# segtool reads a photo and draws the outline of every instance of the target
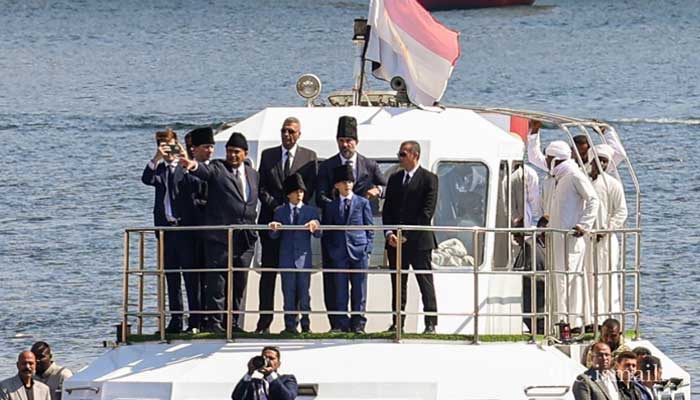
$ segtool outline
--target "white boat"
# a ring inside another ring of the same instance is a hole
[[[294,374],[301,385],[299,399],[572,399],[571,386],[577,375],[586,370],[580,361],[587,340],[561,343],[555,324],[560,318],[552,309],[548,288],[546,311],[531,315],[522,312],[522,276],[536,274],[511,269],[514,247],[507,232],[519,231],[509,225],[517,191],[505,190],[513,164],[524,161],[524,142],[511,128],[528,120],[540,120],[570,141],[572,131],[581,131],[596,143],[602,140],[591,128],[605,123],[550,114],[491,108],[449,107],[421,109],[403,103],[401,92],[332,93],[326,106],[315,104],[314,76],[305,76],[300,79],[301,94],[312,92],[306,107],[269,107],[239,122],[224,127],[216,136],[218,156],[223,155],[223,145],[233,131],[243,132],[248,138],[252,163],[258,162],[262,150],[279,144],[279,129],[284,118],[294,116],[302,120],[302,144],[326,159],[337,152],[335,132],[339,116],[352,115],[358,120],[359,152],[377,161],[387,173],[396,167],[395,154],[402,140],[417,140],[422,145],[421,165],[440,176],[439,202],[434,220],[439,243],[456,242],[464,254],[434,260],[434,276],[440,321],[435,336],[414,335],[423,330],[420,299],[414,279],[410,279],[405,334],[352,339],[318,335],[307,338],[235,336],[229,332],[227,338],[195,340],[167,339],[163,327],[169,313],[164,308],[163,269],[151,266],[158,251],[151,234],[156,228],[136,228],[125,231],[125,248],[122,341],[65,382],[64,400],[163,399],[227,399],[245,371],[246,362],[266,345],[278,345],[282,352],[282,371]],[[619,311],[601,310],[594,317],[618,316],[629,335],[627,346],[645,346],[663,361],[664,378],[681,378],[682,382],[666,389],[670,399],[690,399],[690,375],[649,341],[642,339],[640,325],[640,261],[639,190],[631,163],[623,176],[632,192],[627,201],[637,216],[629,221],[630,228],[616,231],[621,239],[624,304]],[[383,250],[382,235],[377,235],[368,284],[368,332],[383,332],[391,322],[391,286]],[[329,329],[323,307],[320,273],[312,274],[312,329],[320,333]],[[252,332],[256,318],[258,271],[251,271],[247,288],[245,329]],[[531,337],[522,318],[545,318],[546,335]],[[164,335],[142,343],[129,343],[157,320]],[[277,315],[273,331],[282,329],[281,316]],[[129,337],[126,325],[136,325],[136,334]],[[281,291],[278,286],[276,310],[281,310]],[[535,272],[550,277],[553,271]],[[467,197],[473,204],[462,204]]]

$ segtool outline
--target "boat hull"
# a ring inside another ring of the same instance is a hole
[[[483,8],[492,7],[498,7],[522,5],[530,5],[534,4],[535,0],[418,0],[427,10],[432,11],[440,10],[459,9]]]

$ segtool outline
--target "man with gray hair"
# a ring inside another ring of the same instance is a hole
[[[12,377],[0,382],[0,400],[51,400],[50,391],[49,387],[33,378],[36,371],[36,358],[31,351],[23,351],[18,355],[17,367],[18,373]]]
[[[300,175],[307,190],[306,196],[311,202],[315,185],[318,167],[317,154],[312,150],[302,147],[297,144],[302,134],[300,121],[295,117],[288,117],[283,121],[280,133],[281,145],[266,149],[262,152],[259,170],[260,178],[260,186],[259,195],[261,206],[257,224],[266,225],[273,221],[274,210],[286,202],[287,198],[283,188],[283,182],[290,176],[296,174]],[[261,273],[259,289],[259,311],[272,311],[274,304],[274,298],[277,275],[277,271],[265,271]],[[280,238],[270,238],[267,232],[261,232],[262,264],[263,268],[277,268],[279,263],[279,254]],[[260,334],[269,333],[269,328],[273,319],[273,313],[261,313],[257,323],[256,332]]]

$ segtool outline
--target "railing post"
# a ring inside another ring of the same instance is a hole
[[[557,282],[557,277],[555,273],[555,255],[553,249],[553,244],[554,240],[552,231],[545,231],[545,255],[548,280],[548,284],[546,286],[546,298],[550,300],[546,302],[548,320],[546,336],[551,336],[555,334],[554,330],[554,326],[555,312],[554,314],[555,304],[558,300],[556,288]]]
[[[163,230],[159,230],[158,251],[158,287],[157,285],[158,298],[159,329],[161,341],[165,341],[165,286],[164,263],[165,254],[164,247],[165,235]]]
[[[227,304],[226,327],[226,340],[232,340],[233,304],[233,292],[232,288],[233,282],[233,231],[230,227],[227,231],[227,275],[226,294]]]
[[[641,279],[640,275],[641,273],[641,265],[640,261],[641,253],[641,231],[636,233],[635,250],[635,263],[634,267],[635,287],[635,308],[634,312],[635,318],[635,339],[640,339],[640,309],[641,293],[640,289]]]
[[[396,294],[395,299],[395,325],[396,329],[394,342],[398,343],[401,342],[403,326],[401,304],[402,306],[402,257],[403,235],[402,229],[398,229],[397,234],[396,268],[395,291]]]
[[[143,335],[143,314],[142,316],[144,305],[143,306],[144,294],[144,274],[145,242],[144,232],[140,230],[139,235],[138,253],[139,255],[138,269],[139,273],[138,284],[138,302],[137,331],[138,335]]]
[[[129,232],[125,230],[123,239],[124,249],[124,256],[123,288],[123,309],[121,327],[121,337],[120,339],[122,343],[127,343],[127,329],[128,323],[127,323],[129,311],[128,304],[129,306],[129,269],[130,263]]]
[[[531,317],[531,333],[532,339],[534,342],[537,332],[537,321],[538,317],[537,302],[537,293],[536,288],[538,283],[537,263],[536,259],[537,251],[537,239],[536,232],[532,231],[530,247],[531,263],[531,283],[530,288],[531,304],[530,308],[533,315]],[[523,246],[527,245],[527,240],[523,240]]]
[[[596,338],[598,334],[599,314],[599,308],[598,283],[600,278],[599,273],[599,251],[598,244],[597,235],[592,235],[591,240],[593,247],[593,263],[594,269],[593,274],[594,278],[593,287],[593,328],[594,338]]]
[[[479,344],[479,310],[480,306],[479,301],[479,283],[478,268],[480,264],[479,257],[478,258],[479,250],[479,234],[478,230],[475,230],[473,239],[474,255],[473,277],[474,281],[474,299],[473,297],[474,305],[474,317],[473,344]]]
[[[613,311],[613,284],[616,280],[615,272],[613,269],[613,260],[612,256],[613,250],[612,245],[612,241],[614,233],[610,232],[606,234],[605,239],[607,242],[607,266],[606,270],[608,275],[606,287],[604,289],[607,294],[607,318],[614,318]],[[624,317],[620,318],[624,320]]]

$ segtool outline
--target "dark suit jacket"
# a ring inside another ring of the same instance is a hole
[[[281,237],[280,243],[279,266],[282,268],[311,268],[312,264],[311,239],[311,233],[307,230],[286,230],[284,231],[268,231],[272,238],[276,238]],[[273,220],[284,225],[292,225],[292,214],[288,202],[276,208],[274,215]],[[310,221],[319,219],[317,210],[314,206],[303,205],[300,210],[297,225],[304,225]],[[313,237],[321,237],[321,230],[314,231]]]
[[[401,170],[393,174],[388,181],[382,213],[383,225],[419,225],[430,226],[436,208],[438,193],[438,176],[419,166],[414,175],[404,189],[403,182],[405,172]],[[404,244],[404,249],[429,250],[437,247],[437,242],[433,232],[425,231],[403,232],[407,240]],[[390,246],[387,241],[386,247]]]
[[[208,166],[203,163],[198,163],[198,168],[190,173],[200,179],[207,182],[208,192],[208,197],[205,215],[206,225],[215,225],[256,224],[256,209],[258,198],[259,175],[252,167],[245,165],[246,178],[248,189],[248,196],[247,201],[243,200],[242,189],[234,179],[233,169],[222,160],[212,160]],[[236,232],[234,242],[234,252],[239,253],[252,247],[257,239],[257,232],[250,230]],[[206,239],[225,244],[227,243],[227,233],[224,229],[217,231],[208,231],[205,235]]]
[[[294,375],[280,375],[278,378],[269,383],[268,398],[270,400],[293,400],[297,397],[298,387],[296,379]],[[231,400],[255,400],[258,398],[255,394],[255,385],[252,384],[253,380],[249,380],[241,379],[236,386],[231,396]]]
[[[372,250],[374,231],[354,230],[344,231],[332,230],[324,231],[324,238],[326,238],[326,247],[331,258],[337,261],[348,257],[356,261],[368,257]],[[358,195],[354,195],[350,203],[350,209],[348,219],[342,219],[340,213],[340,198],[337,198],[327,206],[324,213],[323,222],[324,225],[373,225],[373,219],[370,204],[368,200]]]
[[[258,171],[260,175],[260,195],[261,206],[258,224],[266,224],[272,221],[273,214],[275,209],[287,201],[285,193],[283,192],[284,170],[284,164],[282,156],[282,146],[277,146],[272,148],[266,149],[262,152],[260,164]],[[308,203],[312,201],[315,189],[318,165],[316,152],[298,145],[290,170],[290,174],[299,173],[302,177],[307,190],[304,201]]]
[[[572,392],[575,400],[611,400],[607,388],[601,379],[597,370],[593,368],[590,368],[582,374],[577,377],[572,387]]]
[[[174,198],[171,202],[171,210],[174,216],[178,221],[178,225],[194,225],[196,218],[194,207],[192,200],[192,189],[194,178],[189,175],[180,165],[175,167],[173,174],[173,184]],[[167,166],[163,161],[156,166],[155,171],[147,165],[142,174],[142,182],[147,185],[155,187],[155,196],[153,212],[155,226],[169,226],[165,213],[164,199],[166,194]]]
[[[377,163],[373,160],[367,158],[358,153],[357,155],[356,176],[353,192],[361,197],[365,197],[368,190],[375,186],[386,186],[386,181]],[[333,191],[334,187],[333,180],[333,169],[341,165],[341,159],[339,154],[336,155],[322,162],[319,167],[318,176],[318,180],[316,188],[316,204],[322,208],[333,200]]]

